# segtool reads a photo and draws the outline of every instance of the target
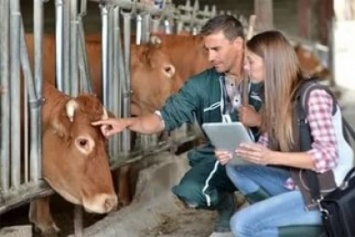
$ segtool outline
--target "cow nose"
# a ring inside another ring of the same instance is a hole
[[[115,195],[109,195],[105,198],[104,203],[104,208],[106,211],[107,212],[114,210],[117,206],[118,200],[117,201],[117,196]]]

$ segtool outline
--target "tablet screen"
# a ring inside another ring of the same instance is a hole
[[[252,143],[254,142],[251,137],[249,132],[245,126],[240,122],[234,122],[230,123],[203,123],[202,127],[212,144],[216,148],[222,150],[230,151],[233,155],[233,159],[228,164],[242,164],[247,163],[235,154],[236,148],[242,143]]]

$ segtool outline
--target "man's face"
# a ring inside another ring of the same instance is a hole
[[[237,37],[236,39],[231,41],[225,37],[223,31],[220,31],[204,37],[204,46],[208,53],[208,59],[210,63],[214,66],[217,72],[222,73],[227,73],[234,69],[239,67],[239,65],[236,65],[236,60],[238,56],[242,51],[243,45],[243,41],[241,37]]]

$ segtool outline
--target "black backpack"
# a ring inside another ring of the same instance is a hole
[[[354,223],[355,217],[355,168],[352,168],[345,177],[342,185],[324,197],[321,196],[317,176],[315,172],[311,170],[305,170],[305,176],[310,188],[312,198],[318,202],[320,210],[322,214],[323,225],[325,231],[324,235],[330,237],[355,236],[355,227]],[[311,149],[312,139],[309,126],[306,119],[308,110],[307,103],[310,93],[315,89],[324,89],[333,97],[333,115],[336,111],[337,107],[337,102],[335,97],[328,87],[320,84],[317,79],[306,79],[300,86],[295,98],[297,103],[296,107],[298,116],[300,145],[301,151],[307,151]],[[354,130],[346,120],[342,116],[343,130],[343,134],[350,145],[349,134],[355,142],[355,134]]]

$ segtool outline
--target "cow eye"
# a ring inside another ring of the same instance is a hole
[[[79,141],[79,145],[82,147],[84,147],[88,144],[88,140],[84,139],[80,139]]]

